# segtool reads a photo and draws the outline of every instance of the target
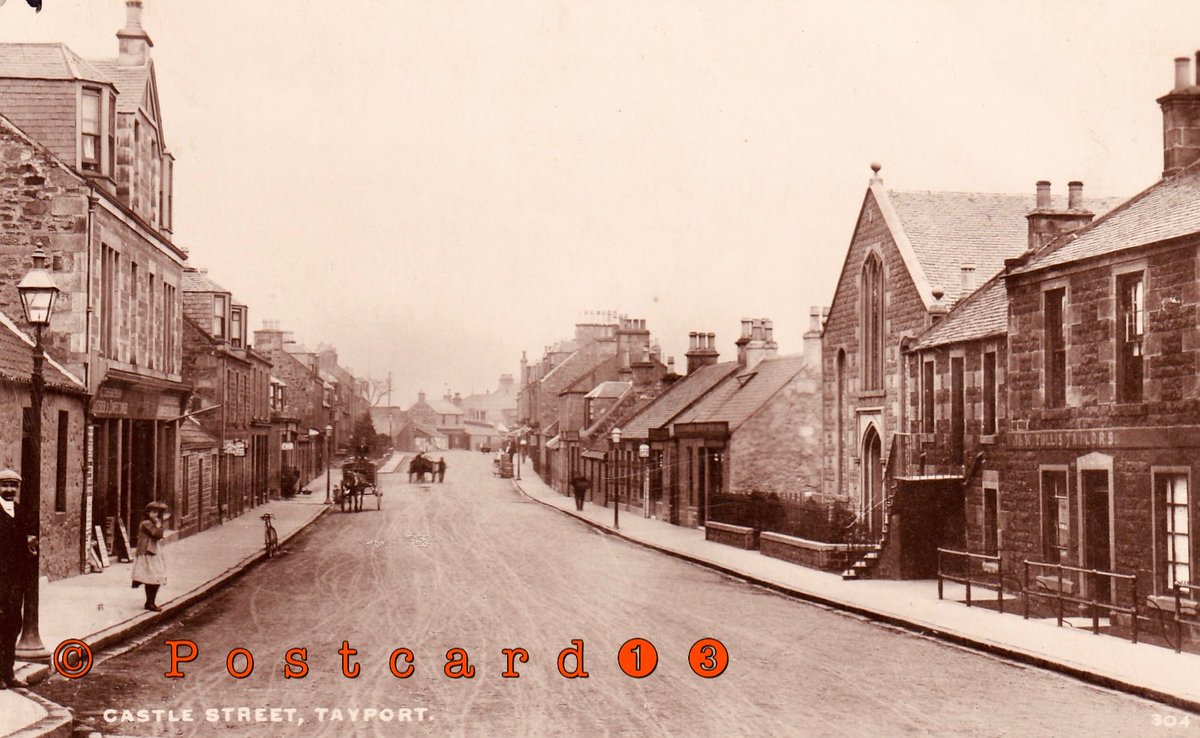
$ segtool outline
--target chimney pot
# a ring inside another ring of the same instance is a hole
[[[1036,182],[1036,209],[1051,209],[1051,182],[1044,180]]]
[[[748,318],[741,318],[742,330],[742,337],[747,339],[750,337],[751,333],[752,320]]]
[[[1174,90],[1186,89],[1189,85],[1190,61],[1189,57],[1177,57],[1175,60],[1175,79]]]
[[[773,321],[769,319],[763,319],[764,340],[768,343],[773,343]]]
[[[814,306],[810,308],[810,317],[809,330],[810,332],[819,333],[821,330],[821,308]]]
[[[1072,181],[1068,183],[1068,209],[1074,210],[1083,209],[1083,183],[1080,181]]]

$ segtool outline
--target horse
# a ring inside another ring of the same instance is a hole
[[[414,481],[414,477],[418,477],[421,482],[425,482],[425,473],[434,474],[436,467],[436,463],[423,456],[419,455],[410,460],[408,472],[410,484]]]

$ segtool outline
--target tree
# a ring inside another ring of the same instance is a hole
[[[369,411],[363,413],[355,420],[353,432],[351,436],[351,445],[354,453],[361,455],[378,452],[377,434]]]

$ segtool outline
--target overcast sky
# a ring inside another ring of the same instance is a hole
[[[364,0],[146,1],[145,26],[151,35],[168,149],[177,157],[175,240],[250,309],[252,327],[274,318],[308,346],[329,342],[359,375],[394,373],[395,403],[408,405],[418,392],[492,390],[500,372],[516,372],[522,349],[534,360],[588,310],[617,310],[641,319],[681,366],[689,330],[715,331],[723,356],[731,356],[740,316],[773,318],[782,352],[799,352],[810,305],[828,305],[874,160],[890,189],[1032,192],[1035,180],[1084,180],[1087,195],[1128,196],[1151,184],[1161,173],[1161,116],[1155,100],[1173,85],[1173,58],[1200,49],[1200,3],[916,2],[521,2]],[[124,0],[48,0],[36,16],[21,0],[0,7],[0,41],[62,41],[87,58],[115,56]]]

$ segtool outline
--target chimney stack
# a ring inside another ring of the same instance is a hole
[[[1036,183],[1036,207],[1026,216],[1028,221],[1028,251],[1037,252],[1054,240],[1065,234],[1075,231],[1091,222],[1095,214],[1084,206],[1082,195],[1083,182],[1073,181],[1068,184],[1068,201],[1066,210],[1058,210],[1054,208],[1051,196],[1051,187],[1049,182],[1043,180]]]
[[[154,45],[142,25],[142,16],[143,4],[142,0],[126,0],[126,23],[124,28],[116,33],[119,43],[118,66],[144,66],[149,62],[150,54],[149,49]]]
[[[811,306],[809,328],[803,336],[803,353],[808,366],[821,367],[822,345],[823,317],[829,310],[816,306]]]
[[[961,274],[961,286],[960,299],[964,298],[975,290],[975,269],[974,265],[964,264],[960,266]]]
[[[1191,60],[1187,57],[1175,58],[1175,84],[1171,91],[1157,100],[1162,110],[1163,118],[1164,163],[1163,177],[1170,177],[1184,170],[1200,158],[1200,51],[1197,55],[1197,84],[1191,84],[1190,73]]]
[[[749,334],[745,334],[735,343],[738,347],[738,362],[744,370],[751,370],[764,359],[774,356],[777,352],[777,346],[772,339],[769,343],[766,339],[766,326],[772,322],[766,319],[754,319],[749,321],[743,319],[743,331],[748,322],[750,326]]]
[[[687,374],[692,374],[704,366],[717,363],[719,354],[715,347],[715,334],[709,333],[691,333],[695,338],[690,349],[685,355],[687,363]]]

